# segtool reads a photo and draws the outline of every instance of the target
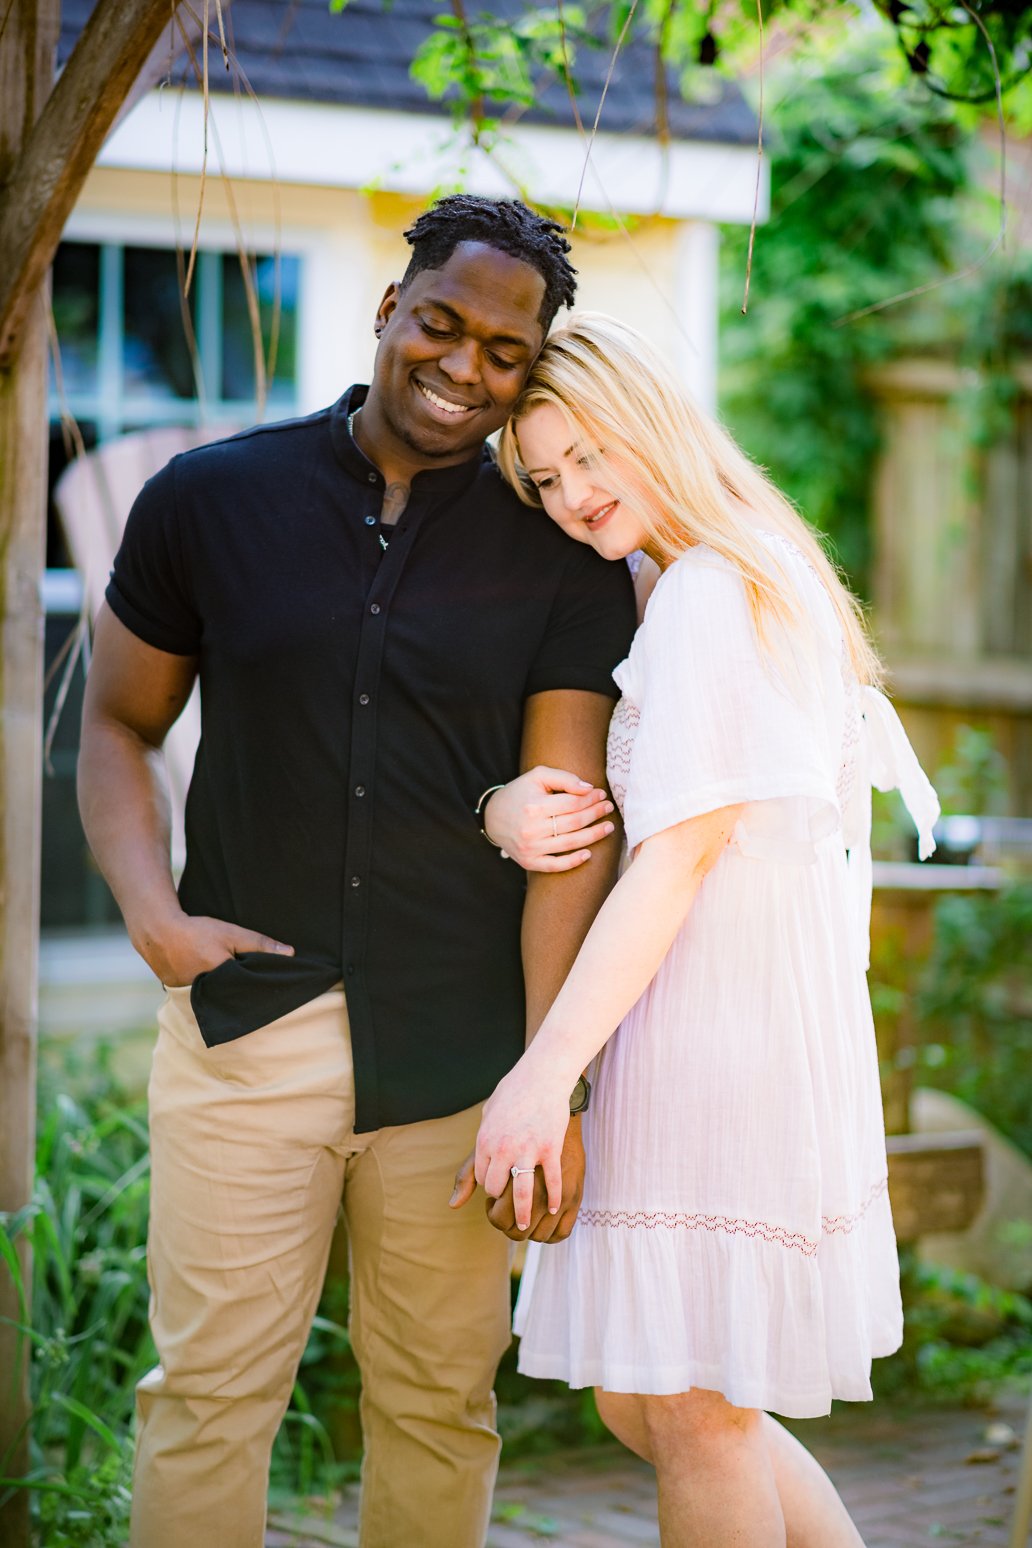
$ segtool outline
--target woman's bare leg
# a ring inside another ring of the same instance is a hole
[[[800,1441],[769,1415],[764,1415],[764,1430],[773,1465],[786,1523],[788,1548],[863,1548],[863,1541],[828,1475]]]
[[[828,1476],[803,1446],[769,1415],[762,1416],[761,1428],[774,1476],[784,1520],[786,1548],[863,1548],[862,1540]],[[597,1391],[596,1398],[602,1420],[623,1444],[655,1467],[654,1449],[640,1397]],[[688,1487],[697,1482],[697,1469],[703,1464],[684,1455],[678,1461]]]
[[[734,1408],[718,1393],[697,1390],[668,1397],[597,1394],[603,1419],[620,1437],[635,1434],[641,1450],[657,1470],[660,1536],[663,1548],[786,1548],[785,1526],[771,1459],[759,1411]]]

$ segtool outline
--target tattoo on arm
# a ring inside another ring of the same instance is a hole
[[[384,492],[380,518],[382,523],[392,525],[398,521],[406,508],[410,494],[410,486],[401,481],[389,483]]]

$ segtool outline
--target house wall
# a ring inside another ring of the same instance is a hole
[[[212,175],[204,184],[201,244],[233,246],[241,238],[247,248],[267,251],[278,245],[303,260],[299,325],[299,410],[307,413],[334,399],[350,381],[368,379],[375,351],[371,323],[386,285],[403,271],[407,249],[402,234],[426,200],[393,193],[235,179],[231,185]],[[658,217],[626,218],[624,230],[604,230],[589,215],[580,234],[575,234],[572,258],[580,276],[579,300],[584,307],[616,313],[648,335],[667,355],[699,399],[712,407],[715,400],[718,233],[712,222]],[[91,173],[66,231],[68,238],[189,245],[202,192],[197,176],[98,167]]]

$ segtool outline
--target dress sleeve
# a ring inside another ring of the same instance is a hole
[[[617,669],[617,682],[639,708],[640,718],[631,761],[624,815],[628,848],[681,821],[730,805],[745,805],[735,833],[740,850],[761,857],[806,861],[814,857],[814,842],[840,826],[834,782],[840,727],[833,727],[834,709],[823,702],[830,674],[817,658],[830,655],[826,640],[796,641],[774,659],[759,645],[741,577],[720,557],[691,553],[676,562],[660,580],[628,660]]]
[[[568,556],[553,603],[546,633],[529,673],[526,688],[527,695],[552,689],[581,689],[600,693],[615,699],[619,694],[613,679],[613,668],[627,653],[635,627],[635,605],[632,579],[626,564],[606,561],[588,547],[570,543]]]
[[[147,644],[171,654],[192,655],[200,650],[202,627],[193,598],[180,528],[176,489],[177,458],[147,482],[132,505],[105,595],[111,610],[128,629]]]

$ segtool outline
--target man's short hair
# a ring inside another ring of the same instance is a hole
[[[520,201],[460,194],[443,197],[422,213],[404,234],[413,251],[401,283],[402,290],[419,271],[442,269],[460,243],[474,242],[490,246],[534,267],[544,280],[545,291],[538,319],[546,334],[560,305],[572,306],[576,295],[576,273],[566,257],[572,248],[560,224],[536,213]]]

